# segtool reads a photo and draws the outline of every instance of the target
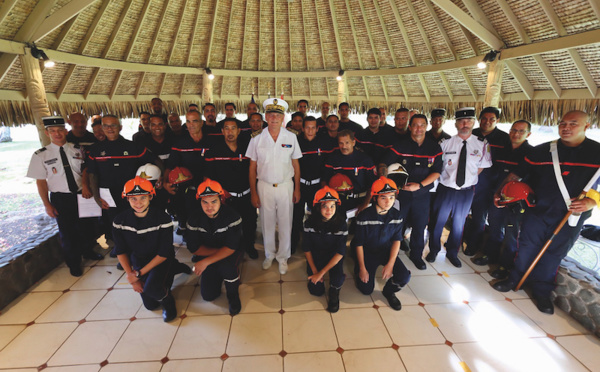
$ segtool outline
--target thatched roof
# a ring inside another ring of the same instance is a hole
[[[336,78],[340,69],[345,71],[348,99],[357,110],[374,105],[397,107],[401,105],[429,110],[432,106],[453,109],[462,104],[481,105],[485,94],[487,74],[475,66],[489,50],[501,50],[500,59],[504,61],[501,107],[517,116],[528,115],[532,119],[549,117],[566,107],[583,107],[596,111],[600,78],[600,7],[597,0],[216,0],[5,0],[0,7],[0,98],[0,120],[7,124],[31,121],[18,54],[23,54],[25,42],[34,42],[57,62],[55,67],[43,69],[43,78],[51,110],[64,113],[77,108],[92,114],[101,110],[130,115],[147,106],[152,97],[161,97],[170,109],[183,108],[190,102],[201,103],[203,68],[210,67],[214,74],[214,100],[221,105],[230,101],[246,105],[253,90],[259,100],[284,93],[287,100],[307,99],[314,108],[324,101],[336,102],[338,85]]]

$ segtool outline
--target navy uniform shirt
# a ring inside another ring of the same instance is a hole
[[[385,127],[380,127],[377,133],[374,133],[367,127],[356,133],[356,138],[357,146],[361,148],[367,155],[369,155],[375,164],[379,164],[382,158],[392,144],[394,139],[392,130],[388,129]]]
[[[162,161],[166,161],[169,157],[174,140],[172,134],[165,134],[164,140],[160,143],[154,140],[153,136],[146,136],[140,141],[141,145],[145,146],[149,150],[156,156],[160,158]]]
[[[236,151],[231,150],[224,140],[216,144],[209,150],[205,160],[206,162],[206,176],[219,182],[225,190],[231,193],[242,194],[249,191],[249,170],[250,158],[246,157],[245,153],[247,149],[247,143],[243,144],[238,141],[238,145]]]
[[[337,173],[342,173],[348,176],[352,182],[353,186],[352,194],[357,194],[368,190],[373,182],[376,180],[376,168],[370,157],[358,149],[354,149],[352,153],[348,155],[344,155],[338,150],[332,153],[325,162],[322,181],[328,182],[333,175]]]
[[[304,252],[310,252],[314,255],[319,256],[332,256],[337,253],[344,256],[346,252],[346,245],[348,234],[348,229],[345,221],[338,229],[332,229],[336,231],[325,231],[326,229],[322,231],[310,226],[309,221],[307,220],[304,227],[304,234],[302,240],[302,248]]]
[[[397,143],[389,149],[382,162],[388,166],[394,163],[400,163],[406,170],[409,176],[407,182],[412,182],[417,183],[421,182],[431,174],[442,172],[442,149],[438,143],[426,137],[420,147],[412,138],[405,139],[404,141]],[[434,187],[432,183],[414,192],[410,192],[411,195],[416,196],[427,192]]]
[[[225,120],[226,119],[222,119],[224,120],[218,121],[216,125],[219,130],[222,130]],[[242,121],[234,117],[233,119],[236,121],[238,128],[242,129]],[[249,126],[248,127],[249,129]]]
[[[241,224],[242,220],[238,213],[228,206],[222,204],[220,210],[215,218],[209,218],[200,207],[192,212],[187,222],[186,238],[188,250],[193,254],[201,245],[210,248],[218,249],[225,247],[237,251],[243,250],[240,243],[242,235]]]
[[[342,122],[340,119],[339,124],[338,132],[346,129],[350,130],[355,133],[355,134],[364,129],[365,128],[361,125],[351,120],[346,121],[348,122]]]
[[[444,140],[452,138],[450,137],[452,136],[442,130],[442,131],[439,138],[435,138],[435,137],[432,132],[432,130],[430,130],[426,132],[426,137],[427,137],[435,141],[439,144],[440,143]]]
[[[83,137],[77,137],[74,135],[72,130],[70,131],[69,131],[66,138],[67,142],[73,143],[82,146],[89,147],[98,141],[94,135],[94,134],[86,130]]]
[[[316,119],[317,127],[318,130],[325,127],[326,123],[326,120],[321,117],[320,117]]]
[[[88,172],[97,175],[100,188],[110,188],[114,198],[117,195],[120,199],[120,194],[125,183],[129,180],[135,177],[137,170],[141,165],[154,162],[156,157],[145,148],[120,136],[114,141],[105,140],[94,144],[90,149],[88,167]]]
[[[501,174],[498,179],[500,184],[508,174],[515,171],[518,167],[519,163],[520,164],[533,148],[526,140],[518,148],[514,149],[510,145],[510,147],[501,152],[496,160],[496,163],[501,170]]]
[[[527,209],[538,215],[563,216],[568,211],[556,180],[550,150],[550,141],[533,148],[514,172],[520,177],[528,176],[528,182],[534,191],[537,199],[536,207]],[[566,147],[559,139],[557,144],[561,173],[568,192],[571,198],[577,197],[600,166],[600,143],[587,138],[578,147]],[[596,179],[594,188],[596,188],[600,180]]]
[[[187,168],[191,172],[194,177],[194,184],[197,185],[202,181],[205,175],[205,159],[210,146],[209,142],[204,135],[199,142],[195,142],[188,132],[173,145],[169,158],[166,163],[166,168],[171,169],[180,166]]]
[[[496,163],[496,159],[498,159],[501,153],[512,146],[510,139],[509,134],[496,127],[495,129],[485,136],[481,132],[481,128],[475,128],[472,133],[473,135],[486,140],[490,147],[492,160],[492,167],[483,170],[479,177],[491,177],[493,181],[502,176],[501,166],[499,167]]]
[[[401,134],[395,131],[395,128],[392,134],[393,138],[392,139],[392,143],[395,144],[411,137],[411,134],[409,130],[408,129],[405,133]]]
[[[115,242],[116,255],[125,254],[131,257],[132,265],[135,270],[139,270],[149,263],[154,257],[159,256],[167,258],[174,258],[175,254],[173,246],[173,223],[170,217],[166,212],[154,207],[150,206],[147,215],[142,218],[135,216],[133,209],[129,208],[116,216],[113,222],[113,235]]]
[[[307,181],[319,180],[322,174],[325,160],[327,156],[333,152],[329,145],[324,137],[317,136],[311,141],[307,140],[303,134],[298,135],[298,142],[303,155],[299,160],[301,179]]]
[[[337,137],[330,137],[327,131],[326,130],[323,132],[319,131],[317,134],[317,137],[321,137],[321,141],[323,141],[323,145],[325,150],[331,153],[338,149],[339,147]]]
[[[375,205],[371,205],[358,214],[356,218],[356,231],[352,243],[352,247],[362,246],[365,254],[373,254],[389,252],[394,241],[401,241],[403,238],[402,229],[403,231],[403,221],[399,210],[395,208],[391,208],[385,215],[380,215],[377,211]]]

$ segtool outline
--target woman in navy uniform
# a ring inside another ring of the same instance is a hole
[[[411,274],[400,260],[398,256],[402,234],[403,221],[399,210],[393,207],[396,195],[398,191],[395,183],[388,178],[380,177],[371,187],[371,196],[375,202],[358,214],[356,221],[356,232],[351,244],[356,250],[355,279],[357,288],[365,295],[370,295],[374,289],[376,269],[383,264],[383,279],[387,281],[382,292],[393,310],[401,310],[400,300],[394,294],[409,282]]]
[[[113,222],[113,236],[115,240],[115,248],[118,260],[126,273],[127,280],[135,291],[140,293],[144,306],[149,310],[154,310],[161,304],[163,308],[163,320],[167,322],[172,321],[177,315],[175,301],[171,291],[176,265],[175,254],[173,246],[173,223],[169,215],[165,211],[151,205],[150,202],[155,194],[154,188],[151,182],[141,177],[137,176],[127,182],[123,188],[122,197],[127,200],[131,208],[117,215]]]
[[[222,203],[224,192],[220,183],[207,179],[198,186],[196,197],[201,201],[201,209],[194,210],[190,215],[187,224],[186,238],[188,250],[193,254],[194,272],[197,276],[202,276],[200,285],[202,298],[207,301],[213,301],[221,295],[221,285],[225,282],[230,314],[235,315],[241,311],[241,304],[238,291],[240,282],[239,268],[244,252],[241,244],[242,232],[241,224],[242,220],[236,211]]]
[[[344,215],[337,209],[341,203],[337,192],[326,186],[315,193],[313,204],[313,211],[305,223],[304,229],[303,248],[307,261],[308,289],[311,294],[317,296],[323,295],[325,291],[324,282],[324,275],[329,271],[330,286],[329,290],[328,311],[335,314],[339,309],[339,293],[345,278],[343,271],[343,260],[345,255],[348,230]]]

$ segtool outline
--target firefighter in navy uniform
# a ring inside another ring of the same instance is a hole
[[[443,140],[452,138],[451,136],[443,130],[443,125],[445,121],[446,109],[441,108],[431,110],[431,120],[430,118],[431,130],[427,131],[426,136],[434,140],[439,144]]]
[[[92,145],[98,141],[92,132],[87,131],[86,127],[87,125],[87,120],[86,116],[80,113],[76,112],[71,114],[70,114],[67,122],[72,128],[67,135],[67,142],[71,142],[71,143],[86,147],[88,149]]]
[[[312,203],[315,193],[319,190],[321,182],[321,176],[326,156],[333,151],[325,150],[326,144],[323,137],[317,135],[316,119],[312,116],[307,116],[303,121],[303,131],[298,137],[298,142],[303,155],[299,160],[301,179],[300,177],[301,198],[300,202],[294,205],[294,210],[291,239],[292,247],[292,253],[294,253],[299,243],[305,214],[305,209],[311,210]]]
[[[511,147],[511,142],[508,134],[496,127],[500,114],[500,110],[495,107],[486,107],[481,112],[479,116],[479,128],[473,129],[473,134],[479,138],[486,140],[490,147],[492,159],[492,166],[483,170],[479,176],[474,195],[471,211],[471,220],[465,238],[467,246],[464,253],[469,256],[474,255],[482,246],[485,227],[489,209],[493,207],[493,196],[497,186],[503,177],[501,164],[496,161],[502,153]]]
[[[505,268],[511,268],[517,248],[517,240],[519,228],[523,213],[521,209],[517,208],[499,208],[492,206],[489,210],[488,216],[489,234],[488,240],[483,249],[483,255],[472,259],[475,264],[479,265],[496,264],[501,257],[501,246],[505,236],[505,228],[507,231],[506,241],[501,266],[496,275],[502,277],[508,274]],[[520,120],[513,123],[509,133],[511,142],[511,146],[500,152],[496,160],[496,165],[501,173],[499,182],[494,186],[494,190],[498,190],[500,185],[506,176],[516,169],[533,147],[526,141],[531,133],[531,125],[528,121]]]
[[[139,177],[127,181],[123,188],[122,198],[127,200],[131,207],[116,216],[113,222],[113,234],[116,244],[117,257],[126,274],[126,278],[134,290],[140,294],[145,308],[152,311],[162,304],[163,310],[163,320],[170,323],[177,315],[175,300],[171,291],[176,266],[181,265],[176,261],[173,245],[173,223],[169,215],[165,211],[151,205],[152,198],[155,194],[154,188],[150,181]],[[185,264],[187,274],[192,272]]]
[[[409,176],[407,184],[400,188],[398,197],[404,220],[412,227],[409,258],[419,270],[424,270],[426,265],[422,258],[425,241],[424,231],[429,221],[430,195],[429,191],[433,186],[434,181],[438,179],[442,170],[442,150],[436,142],[426,137],[427,119],[424,115],[416,114],[410,120],[409,124],[411,137],[394,145],[388,152],[379,168],[380,175],[386,175],[387,166],[393,163],[400,163],[406,170]]]
[[[519,246],[513,269],[509,273],[508,278],[493,285],[496,290],[506,292],[515,287],[568,211],[575,214],[553,238],[552,242],[525,282],[530,284],[537,308],[542,312],[552,314],[554,307],[550,297],[555,285],[555,278],[560,262],[567,254],[578,238],[584,223],[591,215],[593,207],[599,205],[600,198],[597,190],[600,179],[593,180],[600,165],[600,143],[587,138],[585,132],[590,126],[588,113],[580,111],[570,111],[562,117],[558,129],[560,139],[534,147],[517,169],[506,178],[506,182],[514,181],[527,176],[537,200],[535,208],[528,208],[524,217],[519,238]],[[590,181],[594,182],[591,189],[581,201],[570,198],[576,198]],[[564,183],[564,195],[561,189],[559,183]],[[496,194],[495,198],[499,200],[501,195]]]
[[[381,116],[381,111],[377,108],[371,108],[367,113],[367,117],[368,127],[363,129],[356,133],[356,141],[359,148],[369,155],[375,164],[379,164],[389,148],[392,144],[394,137],[393,130],[387,126],[380,126]]]
[[[395,310],[401,310],[401,302],[394,294],[409,282],[411,274],[398,257],[402,235],[403,222],[400,211],[393,207],[397,190],[394,182],[384,177],[381,177],[372,184],[369,198],[373,199],[373,204],[359,213],[356,220],[356,233],[350,245],[356,250],[355,275],[356,286],[364,295],[369,295],[373,292],[375,281],[375,276],[378,266],[383,265],[382,278],[387,281],[381,292],[387,300],[391,308]]]
[[[362,205],[368,193],[370,186],[376,179],[376,168],[370,157],[360,150],[355,149],[355,142],[354,133],[348,130],[344,130],[338,133],[338,140],[339,150],[335,151],[326,159],[321,180],[323,186],[327,185],[340,193],[342,211],[346,213],[350,212],[347,218],[352,218],[355,213],[354,209]]]
[[[205,176],[206,168],[205,161],[210,145],[203,131],[203,123],[199,111],[190,111],[186,113],[186,125],[188,129],[187,133],[174,143],[169,157],[166,163],[166,169],[164,173],[163,186],[170,194],[174,196],[171,201],[172,209],[175,213],[179,222],[178,233],[183,234],[186,227],[187,217],[192,210],[198,207],[195,196],[197,185],[202,182]],[[172,183],[169,183],[170,173],[175,167],[185,167],[190,171],[193,177],[193,184],[185,188],[174,188]]]
[[[324,142],[325,150],[332,152],[339,148],[337,136],[339,132],[339,118],[335,115],[328,115],[325,126],[319,130],[317,135],[322,138]]]
[[[350,109],[348,102],[343,102],[338,105],[339,125],[339,131],[348,130],[352,131],[355,135],[365,127],[349,119]]]
[[[457,256],[460,248],[466,217],[471,206],[475,184],[477,184],[478,175],[483,169],[491,166],[491,156],[486,141],[471,134],[475,121],[475,108],[469,107],[456,110],[456,127],[459,133],[450,139],[442,142],[440,146],[443,152],[443,169],[440,177],[430,222],[433,226],[433,232],[430,237],[429,244],[430,251],[426,258],[427,262],[434,262],[441,248],[441,237],[443,229],[449,216],[452,215],[452,225],[446,245],[446,257],[454,267],[461,267],[462,263]]]
[[[32,156],[26,177],[35,179],[38,191],[48,215],[57,220],[63,253],[65,261],[70,270],[72,276],[82,276],[81,257],[97,260],[102,259],[102,255],[95,253],[87,237],[83,235],[85,231],[80,228],[80,220],[78,211],[77,194],[81,188],[82,167],[84,159],[83,151],[78,146],[66,141],[67,132],[64,119],[60,117],[43,117],[46,134],[51,140],[50,144],[36,151]]]
[[[206,159],[207,171],[207,177],[219,182],[224,189],[231,195],[227,202],[242,218],[242,228],[243,234],[242,245],[245,251],[252,260],[258,258],[258,253],[255,248],[255,241],[257,225],[257,212],[251,203],[249,180],[249,167],[250,159],[246,157],[247,143],[242,143],[238,141],[240,130],[237,125],[239,123],[232,118],[226,118],[222,124],[224,141],[215,144],[209,151]]]
[[[221,295],[221,288],[224,281],[231,315],[237,315],[241,310],[241,304],[239,296],[240,273],[239,266],[243,257],[243,249],[241,245],[242,231],[241,227],[242,221],[240,216],[231,208],[222,203],[224,191],[218,182],[207,179],[198,186],[197,197],[201,202],[201,208],[194,210],[188,219],[186,232],[187,248],[194,255],[192,259],[195,263],[193,272],[201,277],[200,288],[202,298],[206,301],[213,301]]]

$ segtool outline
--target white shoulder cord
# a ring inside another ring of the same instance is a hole
[[[555,177],[560,191],[568,210],[571,204],[571,199],[565,184],[561,173],[559,160],[557,146],[557,140],[553,140],[550,145],[550,149]],[[580,216],[580,214],[571,214],[568,220],[569,226],[576,226]]]

